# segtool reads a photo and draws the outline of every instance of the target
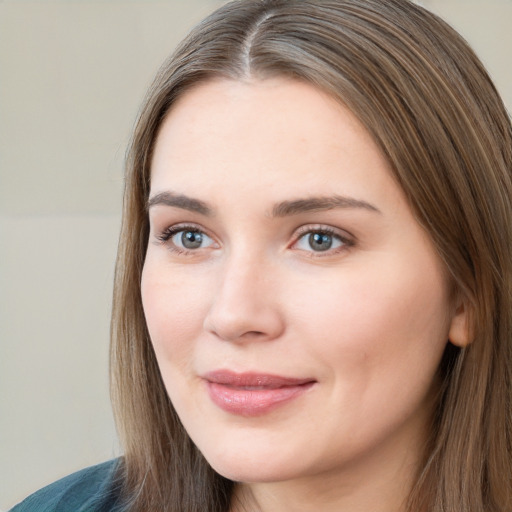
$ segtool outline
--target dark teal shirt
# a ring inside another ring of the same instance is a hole
[[[115,473],[120,459],[116,459],[78,471],[36,492],[14,507],[10,512],[111,512],[118,510],[119,494],[118,488],[115,484]]]

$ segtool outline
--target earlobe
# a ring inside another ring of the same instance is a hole
[[[462,348],[467,347],[472,341],[472,336],[470,326],[469,309],[464,301],[461,302],[456,309],[451,321],[448,338],[451,343],[456,346]]]

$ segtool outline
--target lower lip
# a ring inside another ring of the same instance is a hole
[[[214,404],[227,412],[243,416],[257,416],[265,414],[297,398],[313,387],[314,381],[299,385],[293,385],[276,388],[249,389],[241,387],[235,387],[217,383],[207,382],[209,395]]]

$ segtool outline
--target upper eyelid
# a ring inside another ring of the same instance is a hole
[[[351,234],[345,230],[328,225],[315,224],[317,225],[304,225],[297,229],[291,242],[289,248],[293,250],[301,251],[306,254],[311,258],[324,258],[331,257],[335,255],[352,249],[356,244],[356,238]],[[341,246],[336,248],[331,248],[324,251],[318,251],[302,249],[296,247],[304,236],[316,232],[328,234],[339,239]]]
[[[180,231],[184,231],[188,229],[192,231],[196,231],[201,232],[209,236],[209,230],[200,225],[193,222],[178,222],[180,223],[166,224],[163,229],[159,229],[154,227],[153,231],[157,233],[163,233],[171,231],[179,232]]]
[[[217,239],[206,229],[200,225],[194,223],[186,222],[181,223],[177,223],[169,225],[162,229],[153,229],[153,236],[160,242],[168,242],[170,238],[181,231],[187,231],[185,230],[195,231],[199,232],[207,236],[217,243]]]
[[[355,241],[355,237],[351,233],[344,229],[338,228],[328,224],[313,223],[311,224],[304,224],[293,230],[291,236],[290,235],[292,245],[298,241],[302,236],[312,232],[325,232],[337,236],[344,241],[353,242]],[[162,229],[152,228],[155,237],[160,239],[167,233],[173,232],[171,236],[177,232],[189,229],[203,233],[209,237],[217,243],[219,243],[218,237],[217,237],[208,229],[198,223],[185,221],[167,225]]]
[[[300,227],[295,230],[294,235],[296,239],[308,233],[313,232],[324,232],[338,236],[343,239],[355,240],[355,236],[345,229],[337,228],[333,226],[324,224],[313,224],[311,225],[304,225]]]

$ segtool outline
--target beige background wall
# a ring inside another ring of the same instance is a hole
[[[161,2],[145,0],[38,0],[0,0],[0,510],[5,510],[28,493],[72,471],[119,454],[109,406],[107,367],[111,286],[121,202],[123,152],[141,99],[158,65],[187,30],[222,0],[170,0]],[[419,2],[444,16],[472,43],[489,68],[507,102],[512,109],[512,0],[426,0]]]

